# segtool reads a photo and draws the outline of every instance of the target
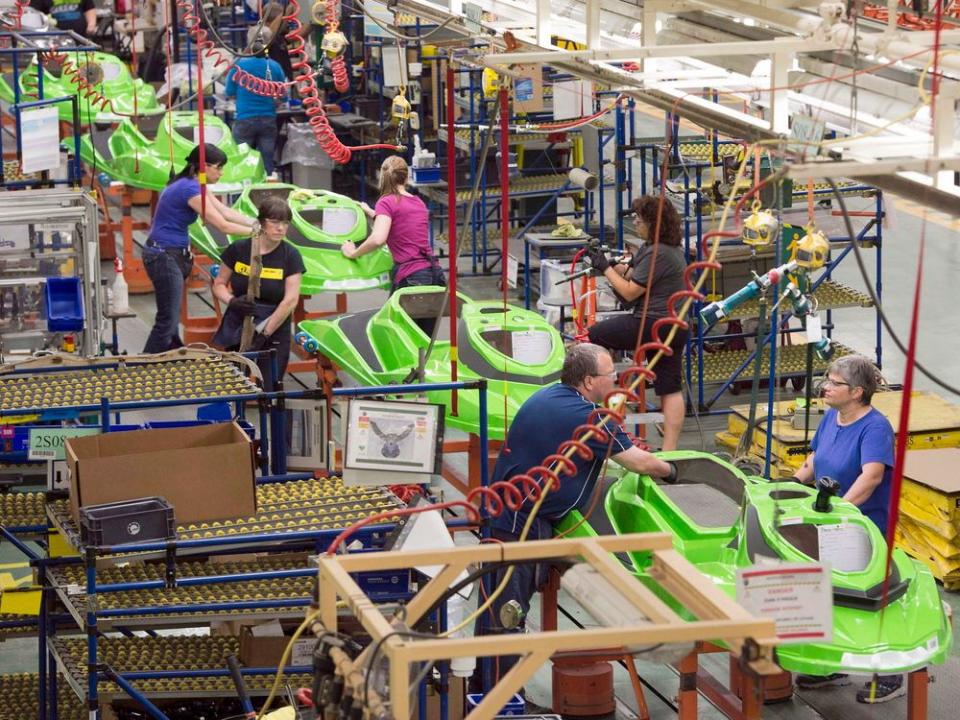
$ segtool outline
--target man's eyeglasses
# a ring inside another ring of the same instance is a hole
[[[836,381],[829,378],[824,378],[820,382],[821,386],[832,386],[836,387],[843,386],[850,387],[850,383],[845,382],[841,381]]]
[[[609,373],[595,373],[590,376],[595,377],[606,377],[611,379],[615,381],[617,378],[618,373],[616,371],[612,371]]]

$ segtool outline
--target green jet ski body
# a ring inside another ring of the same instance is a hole
[[[858,566],[832,570],[833,598],[833,634],[832,641],[778,645],[777,660],[786,671],[816,675],[836,673],[895,674],[943,663],[949,655],[953,635],[934,578],[924,565],[895,549],[886,598],[883,594],[886,544],[878,528],[852,504],[834,496],[828,513],[813,509],[818,490],[793,482],[772,483],[762,478],[751,477],[713,455],[698,452],[676,451],[657,455],[678,465],[678,483],[669,485],[645,475],[626,473],[610,487],[605,499],[605,516],[595,517],[573,530],[573,534],[663,532],[672,534],[675,549],[731,597],[735,597],[737,572],[767,558],[793,564],[820,560],[820,528],[843,526],[870,543]],[[629,553],[627,561],[643,582],[650,565],[650,553]],[[574,526],[583,517],[575,511],[562,520],[560,529]],[[677,608],[671,597],[663,599]]]
[[[199,142],[199,116],[197,112],[172,111],[124,119],[114,127],[104,123],[94,122],[81,140],[81,157],[87,165],[115,180],[132,187],[160,191],[169,183],[172,169],[174,175],[185,166],[187,156]],[[265,173],[260,154],[246,145],[235,142],[229,128],[221,119],[210,113],[204,115],[204,140],[222,150],[228,158],[223,174],[217,184],[207,186],[213,192],[238,192],[248,185],[265,180]]]
[[[311,295],[324,291],[345,292],[389,287],[392,256],[385,246],[354,260],[344,257],[340,249],[343,242],[363,243],[367,235],[367,222],[360,205],[348,197],[324,190],[305,190],[285,183],[264,183],[246,187],[232,207],[250,217],[256,217],[258,204],[268,195],[281,197],[289,203],[293,217],[287,232],[286,241],[297,247],[307,268],[301,282],[301,295]],[[225,235],[208,224],[202,225],[197,221],[189,228],[193,246],[212,259],[219,260],[221,251],[230,243],[240,238]]]
[[[525,400],[542,387],[558,381],[564,358],[563,341],[558,331],[536,312],[494,301],[474,301],[458,292],[457,310],[458,314],[457,381],[487,380],[488,431],[491,438],[503,438],[505,429]],[[318,352],[329,358],[345,373],[361,385],[376,386],[409,382],[410,372],[417,369],[421,352],[427,351],[431,339],[414,321],[436,317],[449,290],[438,285],[402,288],[390,296],[384,306],[327,320],[309,320],[300,323],[297,340],[312,352]],[[426,393],[431,402],[442,403],[447,407],[446,425],[477,434],[480,423],[479,392],[471,390],[458,391],[456,416],[451,411],[449,390]],[[423,383],[445,383],[451,381],[451,343],[439,336],[423,366]],[[440,320],[442,328],[449,327],[449,309]]]
[[[42,99],[50,99],[77,95],[80,125],[88,125],[92,122],[117,122],[126,116],[155,114],[162,111],[153,88],[138,78],[133,78],[126,64],[114,55],[97,51],[74,52],[62,50],[77,72],[64,71],[65,64],[53,58],[45,61],[42,76]],[[0,74],[0,100],[11,104],[16,101],[15,84],[19,90],[19,101],[24,102],[39,99],[38,65],[35,61],[20,68],[15,82],[12,67]],[[86,99],[87,89],[80,93],[77,79],[82,79],[96,93],[110,101],[108,106]],[[72,103],[61,102],[56,104],[60,120],[70,123],[74,121]]]

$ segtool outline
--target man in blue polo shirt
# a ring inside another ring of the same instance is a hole
[[[597,345],[581,342],[568,350],[561,373],[561,382],[541,389],[527,400],[515,416],[493,473],[493,482],[507,480],[542,463],[548,455],[555,453],[563,441],[573,438],[575,429],[588,421],[589,416],[615,387],[616,375],[612,358],[608,350]],[[588,507],[606,457],[631,471],[676,481],[676,467],[634,446],[622,428],[610,422],[608,439],[593,438],[586,442],[594,456],[587,461],[574,454],[577,472],[574,476],[560,475],[560,488],[549,491],[532,524],[526,539],[547,539],[552,536],[555,524],[574,509],[584,512]],[[513,601],[526,616],[533,595],[546,580],[547,564],[514,565],[514,571],[503,592],[493,603],[494,633],[498,630],[501,607]],[[492,521],[492,538],[504,542],[517,541],[529,518],[529,513],[534,503],[528,499],[518,511],[506,510]],[[499,661],[499,673],[501,677],[516,663],[516,657],[503,656]],[[506,570],[499,571],[493,586],[498,586]]]

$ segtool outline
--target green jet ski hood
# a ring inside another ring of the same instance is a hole
[[[95,122],[81,139],[81,158],[91,168],[129,186],[159,191],[163,189],[169,181],[171,173],[171,156],[173,173],[179,172],[186,163],[186,157],[198,143],[199,117],[197,112],[172,111],[123,119],[114,129],[106,124]],[[220,118],[208,113],[204,117],[204,141],[213,144],[226,153],[228,160],[218,184],[208,186],[212,192],[238,192],[248,185],[266,179],[260,154],[246,145],[235,143],[229,128]]]
[[[246,187],[232,208],[252,217],[256,217],[258,204],[267,196],[278,196],[287,201],[294,215],[285,239],[299,249],[306,268],[301,284],[301,295],[312,295],[323,291],[344,292],[389,287],[393,260],[385,246],[354,260],[343,257],[340,248],[343,242],[362,243],[368,234],[366,218],[358,203],[345,196],[323,190],[305,190],[292,185],[280,183],[266,183]],[[238,238],[224,235],[210,225],[201,225],[198,220],[189,228],[193,246],[212,259],[218,260],[223,249]]]
[[[79,70],[79,77],[91,85],[96,92],[110,100],[110,105],[104,111],[99,103],[95,105],[80,95],[79,110],[81,125],[89,125],[92,121],[115,122],[135,112],[149,115],[162,111],[152,86],[132,77],[127,65],[114,55],[101,52],[77,52],[63,51]],[[44,99],[78,95],[78,85],[71,80],[76,76],[64,71],[64,65],[56,60],[46,60],[42,77],[42,93]],[[19,98],[21,102],[40,98],[36,60],[21,68],[16,83],[19,89]],[[14,74],[11,68],[0,74],[0,99],[8,103],[15,103]],[[73,123],[72,103],[62,102],[57,104],[59,117],[62,121]]]
[[[786,671],[818,675],[834,673],[889,674],[908,672],[929,665],[942,664],[948,656],[953,636],[933,576],[923,565],[895,549],[888,591],[884,601],[885,541],[878,528],[852,503],[832,497],[830,512],[815,511],[816,489],[791,482],[772,483],[762,478],[750,477],[715,456],[706,453],[679,451],[660,453],[658,457],[678,464],[678,482],[673,485],[628,472],[611,486],[605,498],[605,517],[595,517],[574,530],[573,534],[655,532],[671,533],[675,548],[726,593],[734,598],[737,569],[750,567],[761,558],[781,559],[790,563],[820,560],[820,527],[844,525],[859,527],[869,540],[870,551],[859,566],[833,570],[833,637],[830,643],[783,644],[777,647],[777,660]],[[629,553],[629,561],[642,582],[650,565],[649,553]],[[565,517],[559,529],[571,528],[583,517],[577,511]]]
[[[518,409],[528,397],[544,386],[558,381],[564,357],[563,340],[556,329],[537,313],[495,301],[474,301],[458,292],[458,381],[487,380],[488,431],[491,438],[500,439]],[[418,365],[419,354],[428,348],[430,339],[414,319],[435,318],[448,289],[435,286],[401,288],[389,298],[384,306],[330,320],[309,320],[300,323],[297,340],[311,352],[318,352],[330,358],[340,369],[363,385],[401,384]],[[447,405],[446,424],[468,432],[479,433],[480,414],[477,391],[458,391],[458,413],[451,415],[449,391],[427,393],[430,401]],[[445,310],[437,340],[424,365],[423,382],[442,383],[451,381],[451,346],[448,338],[449,312]]]

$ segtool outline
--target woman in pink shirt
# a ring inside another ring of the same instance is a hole
[[[364,212],[374,219],[373,229],[367,239],[358,246],[349,241],[342,244],[341,249],[344,256],[351,259],[365,255],[386,244],[394,260],[391,294],[398,289],[410,286],[436,285],[445,286],[446,282],[444,274],[432,252],[429,241],[430,218],[427,208],[421,199],[408,191],[409,169],[407,163],[400,156],[389,156],[383,163],[380,170],[379,186],[380,196],[374,209],[363,203]]]

